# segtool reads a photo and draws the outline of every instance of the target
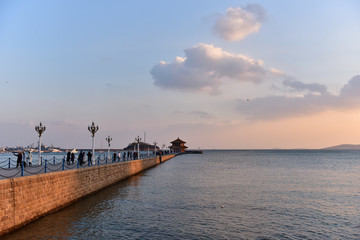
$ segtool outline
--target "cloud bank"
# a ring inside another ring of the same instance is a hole
[[[270,78],[281,75],[280,71],[273,69],[268,69],[264,67],[263,61],[254,59],[241,55],[233,54],[208,44],[201,43],[191,48],[185,49],[185,58],[178,57],[171,63],[167,63],[162,61],[152,68],[151,73],[154,80],[154,84],[159,87],[166,89],[179,90],[193,92],[205,92],[213,94],[220,93],[219,88],[224,82],[229,79],[240,82],[248,82],[259,83]]]
[[[228,41],[238,41],[243,39],[250,34],[258,32],[260,28],[266,17],[266,13],[264,9],[260,6],[255,4],[251,4],[242,8],[240,7],[232,8],[234,7],[229,7],[226,11],[226,15],[218,17],[215,23],[214,28],[214,32],[218,35],[224,39]]]
[[[314,94],[326,94],[327,92],[327,87],[324,85],[319,84],[315,83],[309,84],[304,83],[293,78],[288,78],[283,81],[283,86],[288,88],[293,92],[300,92],[307,91]]]
[[[290,87],[295,90],[308,91],[305,95],[295,97],[285,96],[271,96],[253,99],[252,101],[244,103],[243,101],[239,101],[237,108],[241,113],[252,119],[257,119],[261,120],[268,119],[276,119],[280,118],[301,116],[323,112],[327,110],[344,110],[354,108],[360,106],[360,75],[356,75],[343,87],[338,95],[331,94],[326,90],[326,86],[318,84],[307,84],[294,80],[285,80],[283,83],[284,86]]]

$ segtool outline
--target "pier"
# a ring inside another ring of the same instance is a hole
[[[0,236],[17,229],[45,215],[65,207],[85,197],[122,180],[155,166],[176,156],[174,153],[169,155],[124,162],[120,162],[83,168],[55,172],[0,180]]]
[[[66,160],[66,156],[62,156],[42,157],[40,161],[40,165],[36,164],[30,165],[27,161],[22,161],[22,164],[16,168],[17,161],[14,157],[6,159],[0,160],[0,180],[3,179],[19,177],[35,175],[54,172],[70,170],[75,169],[79,169],[96,166],[111,164],[121,162],[133,161],[138,159],[136,156],[125,154],[125,157],[121,157],[117,156],[115,160],[111,157],[109,158],[105,155],[98,155],[94,160],[90,162],[85,158],[81,163],[78,155],[76,160],[67,162]],[[141,154],[139,159],[141,159],[155,157],[155,155],[151,154]]]

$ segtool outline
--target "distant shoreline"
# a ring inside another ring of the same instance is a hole
[[[331,147],[323,148],[325,150],[360,150],[360,145],[350,144],[343,144],[334,146]]]
[[[360,150],[360,145],[344,144],[340,145],[334,146],[331,147],[321,148],[266,148],[260,149],[262,148],[250,149],[252,148],[246,149],[214,149],[216,148],[210,149],[201,149],[201,151],[265,151],[290,150],[312,150],[316,151],[321,150]]]
[[[242,148],[236,149],[214,149],[216,148],[208,149],[191,149],[187,150],[190,152],[195,151],[203,152],[201,151],[275,151],[279,150],[279,151],[283,150],[285,151],[290,150],[288,151],[295,150],[315,150],[313,151],[320,150],[360,150],[360,144],[340,144],[342,145],[330,146],[332,147],[318,148],[262,148],[264,149],[259,148],[249,149]],[[71,151],[71,149],[61,149],[61,152],[41,151],[44,153],[52,153],[54,154],[59,153],[66,153],[67,151]],[[114,152],[130,151],[132,150],[116,149],[110,149],[111,152],[116,151]],[[107,149],[95,149],[95,152],[101,153],[106,152],[109,150]],[[76,150],[79,151],[91,151],[91,149],[85,148],[80,148]],[[13,151],[0,151],[0,154],[16,152],[17,150]],[[38,152],[34,151],[33,154]],[[146,150],[141,150],[144,151]]]

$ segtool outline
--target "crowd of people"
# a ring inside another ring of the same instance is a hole
[[[127,151],[129,152],[113,152],[112,157],[111,159],[108,159],[108,161],[116,162],[119,161],[126,161],[139,159],[138,153],[137,152],[133,152]],[[67,164],[73,164],[76,159],[75,153],[69,151],[68,153],[67,151],[66,160]],[[85,158],[85,152],[81,150],[77,157],[77,161],[78,160],[80,165],[82,165],[86,163]],[[92,159],[93,161],[93,155],[91,151],[88,151],[86,155],[87,157],[87,162],[89,166],[93,164]]]
[[[143,156],[138,156],[137,152],[126,151],[128,152],[113,152],[111,162],[123,161],[136,160],[136,159],[143,158]],[[26,165],[32,166],[32,160],[33,156],[31,150],[26,153],[27,152],[24,151],[20,152],[13,152],[13,153],[17,158],[17,162],[16,167],[20,167],[23,163],[25,168]],[[74,152],[69,151],[66,155],[66,163],[69,165],[74,163],[76,159],[78,160],[80,165],[86,164],[85,160],[85,152],[81,150],[77,157],[76,156]],[[87,158],[87,161],[89,166],[93,164],[92,161],[93,155],[91,151],[87,151],[89,152],[86,154]],[[161,153],[156,153],[159,154]]]
[[[13,151],[13,153],[17,158],[17,162],[16,167],[18,167],[22,165],[23,163],[25,167],[27,165],[32,166],[32,153],[33,152],[29,151],[26,157],[26,152],[24,151],[21,152],[15,153]]]

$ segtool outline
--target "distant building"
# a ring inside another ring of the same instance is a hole
[[[178,138],[170,143],[173,145],[168,148],[170,148],[172,152],[176,153],[181,152],[185,152],[188,147],[187,147],[183,144],[187,143],[183,141],[182,140]]]
[[[154,151],[154,147],[156,146],[153,145],[147,144],[149,143],[140,142],[139,145],[139,150],[142,151],[146,151],[151,150],[149,151]],[[137,150],[137,143],[135,142],[136,143],[131,143],[125,148],[122,150],[129,151],[134,151],[134,148],[136,152]],[[156,148],[158,152],[159,148],[157,145]]]

